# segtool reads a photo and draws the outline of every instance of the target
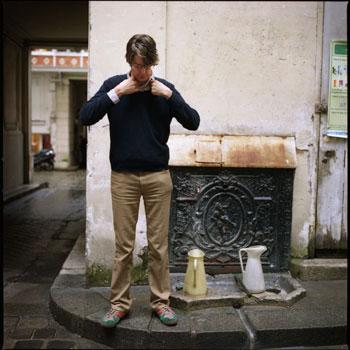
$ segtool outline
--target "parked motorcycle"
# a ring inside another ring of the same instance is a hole
[[[52,148],[48,149],[43,149],[34,155],[34,169],[37,170],[47,170],[52,171],[54,168],[54,163],[55,153]]]

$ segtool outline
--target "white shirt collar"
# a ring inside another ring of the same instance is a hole
[[[146,91],[150,90],[150,88],[149,84],[150,80],[155,80],[155,77],[153,72],[152,70],[152,74],[150,78],[145,84],[140,87],[140,91]],[[130,70],[127,74],[127,78],[130,78],[131,77],[130,72]]]

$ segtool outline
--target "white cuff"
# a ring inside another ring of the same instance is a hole
[[[119,98],[114,89],[115,88],[111,89],[108,93],[107,91],[107,94],[114,104],[115,104],[119,102]]]

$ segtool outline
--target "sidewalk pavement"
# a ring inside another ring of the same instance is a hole
[[[22,188],[16,192],[16,199],[12,198],[3,205],[3,318],[3,328],[1,345],[3,349],[110,349],[109,347],[85,338],[71,332],[54,320],[49,308],[50,289],[81,232],[85,231],[85,170],[81,170],[74,172],[53,172],[35,172],[33,176],[36,184]]]
[[[50,310],[57,321],[71,331],[97,342],[113,348],[122,349],[277,349],[348,349],[347,342],[347,280],[299,281],[306,290],[306,296],[289,307],[258,305],[249,305],[236,308],[229,306],[190,311],[186,311],[175,309],[178,315],[178,326],[168,327],[160,323],[159,319],[152,315],[149,305],[149,289],[147,285],[132,285],[133,306],[127,318],[123,320],[113,329],[105,329],[99,323],[100,318],[109,308],[109,287],[86,287],[84,251],[84,235],[81,234],[51,288],[50,299]]]

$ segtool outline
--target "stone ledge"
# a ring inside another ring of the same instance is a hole
[[[293,258],[295,259],[291,259],[290,265],[290,269],[292,276],[299,279],[304,281],[311,280],[315,281],[320,280],[340,280],[347,279],[347,259],[297,259]]]
[[[295,169],[297,165],[295,138],[290,136],[283,136],[229,135],[204,135],[172,134],[169,138],[168,143],[170,151],[169,166],[209,167],[251,168],[278,168]]]
[[[50,291],[50,309],[55,319],[69,330],[82,336],[114,348],[121,349],[131,348],[138,349],[180,348],[195,349],[208,349],[208,344],[215,348],[227,348],[248,349],[259,343],[270,347],[277,344],[286,347],[307,345],[312,346],[346,344],[346,305],[344,296],[337,299],[336,303],[329,304],[329,300],[335,300],[335,294],[339,295],[339,285],[345,294],[345,281],[305,282],[307,293],[303,299],[291,306],[246,305],[239,309],[228,306],[189,311],[176,310],[179,320],[177,327],[166,327],[152,314],[148,304],[150,295],[148,286],[132,286],[131,291],[134,301],[129,317],[113,329],[104,329],[99,322],[102,315],[109,307],[109,288],[98,287],[86,289],[84,275],[80,264],[75,264],[77,249],[69,256],[65,266],[69,266],[72,273],[68,274],[64,268],[58,276]],[[242,313],[248,317],[252,328],[248,327],[242,320]],[[78,240],[75,248],[82,247],[82,240]]]
[[[91,290],[80,288],[64,288],[62,284],[59,288],[52,288],[50,294],[50,309],[55,319],[69,330],[89,339],[117,349],[142,349],[146,348],[153,349],[165,348],[172,349],[184,348],[191,349],[195,348],[202,349],[207,341],[216,343],[217,348],[227,348],[231,346],[235,348],[244,348],[248,341],[245,329],[233,307],[219,307],[204,311],[199,310],[190,314],[182,310],[176,310],[179,321],[177,327],[168,327],[164,325],[153,315],[149,306],[149,296],[148,286],[132,286],[131,293],[134,298],[133,306],[127,318],[112,329],[103,328],[100,323],[100,319],[109,308],[109,301],[95,288]]]
[[[256,304],[268,306],[290,306],[305,296],[306,292],[299,282],[291,276],[289,272],[283,273],[264,273],[266,292],[255,294],[250,294],[245,288],[242,282],[242,274],[222,274],[214,276],[206,275],[207,283],[207,294],[203,296],[196,296],[186,295],[183,291],[183,283],[185,275],[180,273],[175,274],[171,274],[171,278],[172,292],[170,298],[171,304],[175,307],[186,311],[226,306],[231,306],[239,308],[245,305],[256,305]]]
[[[74,166],[64,165],[66,164],[57,163],[57,166],[55,163],[54,170],[57,171],[76,171],[80,168],[79,167],[78,165]]]
[[[49,187],[49,184],[46,182],[38,184],[27,184],[20,186],[13,190],[5,192],[4,193],[3,197],[4,203],[7,203],[22,197],[35,191],[40,189]]]

